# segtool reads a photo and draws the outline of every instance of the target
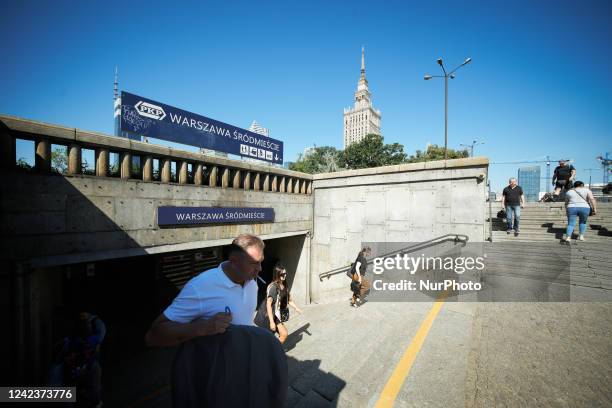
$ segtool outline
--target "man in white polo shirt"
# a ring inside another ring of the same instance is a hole
[[[223,333],[230,324],[252,326],[254,313],[257,303],[257,284],[255,280],[260,272],[264,254],[264,242],[254,235],[242,234],[232,241],[228,261],[221,263],[218,267],[201,273],[186,284],[170,306],[153,322],[145,337],[146,343],[150,346],[170,346],[179,344],[195,337]]]

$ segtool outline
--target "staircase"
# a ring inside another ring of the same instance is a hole
[[[588,217],[585,241],[578,241],[578,220],[575,225],[573,238],[569,244],[561,241],[567,225],[564,203],[529,203],[521,210],[520,233],[518,237],[506,233],[506,221],[494,217],[502,208],[499,202],[492,206],[493,219],[492,242],[486,245],[486,251],[489,255],[488,273],[563,284],[570,284],[573,291],[577,287],[599,289],[606,291],[612,289],[612,214],[612,203],[599,203],[597,215]]]
[[[507,234],[505,220],[496,218],[496,214],[502,209],[501,204],[497,202],[492,204],[492,213],[493,223],[492,234],[493,242],[516,241],[544,241],[548,242],[561,239],[567,225],[567,219],[563,203],[529,203],[521,210],[520,227],[520,234],[517,238],[512,234]],[[585,234],[585,242],[612,243],[612,203],[598,203],[598,213],[587,220],[587,230]],[[574,231],[577,237],[578,229],[577,222]]]

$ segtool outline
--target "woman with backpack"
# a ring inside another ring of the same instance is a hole
[[[595,215],[597,210],[596,202],[591,191],[585,187],[583,181],[575,181],[572,189],[569,190],[566,194],[565,201],[568,223],[565,234],[563,236],[564,241],[569,242],[572,236],[577,216],[579,220],[579,240],[584,242],[584,234],[586,230],[586,223],[589,215]]]
[[[298,313],[302,313],[298,306],[292,301],[287,282],[287,272],[284,266],[279,263],[274,267],[273,274],[273,280],[268,286],[266,292],[266,297],[258,309],[254,322],[257,326],[268,329],[274,333],[278,333],[281,344],[285,342],[288,332],[283,323],[289,319],[289,305],[293,307]]]

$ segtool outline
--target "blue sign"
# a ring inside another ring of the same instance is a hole
[[[283,142],[240,128],[218,121],[126,92],[121,92],[121,131],[159,139],[248,157],[255,159],[279,164],[283,164]]]
[[[220,224],[237,223],[250,223],[273,222],[275,214],[273,208],[252,208],[218,207],[214,208],[204,207],[169,207],[164,206],[158,208],[157,218],[159,226],[176,225]]]

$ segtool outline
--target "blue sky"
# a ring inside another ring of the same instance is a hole
[[[611,1],[411,2],[407,1],[211,2],[18,1],[5,3],[0,20],[0,40],[2,48],[0,113],[112,134],[112,104],[114,67],[118,65],[121,89],[238,126],[247,128],[254,119],[271,130],[271,136],[285,142],[285,160],[294,160],[304,148],[313,144],[342,147],[342,108],[351,106],[359,75],[361,45],[366,47],[366,70],[375,107],[382,111],[382,131],[386,142],[401,142],[409,155],[431,143],[444,144],[444,81],[423,81],[423,74],[440,74],[436,59],[441,57],[451,68],[470,56],[474,61],[460,70],[449,86],[449,147],[477,139],[486,141],[475,152],[490,158],[493,190],[500,190],[509,176],[515,176],[519,164],[504,165],[495,163],[543,160],[545,156],[572,158],[582,180],[588,181],[587,168],[595,168],[593,179],[600,182],[602,175],[595,157],[612,149],[612,92]]]

